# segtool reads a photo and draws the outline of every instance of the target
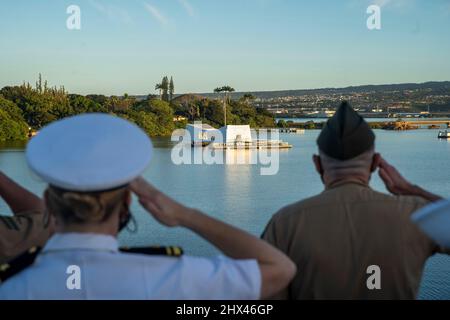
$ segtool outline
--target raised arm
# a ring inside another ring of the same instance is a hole
[[[45,208],[42,200],[34,194],[19,185],[0,171],[0,196],[8,205],[11,209],[11,211],[15,214],[28,211],[41,211]]]
[[[416,185],[414,185],[408,181],[400,174],[396,168],[388,163],[385,159],[381,158],[379,166],[379,175],[385,184],[387,188],[392,194],[397,195],[408,195],[419,196],[431,202],[439,201],[443,198],[439,196],[427,191]]]
[[[172,227],[181,226],[189,229],[196,233],[217,247],[226,255],[235,259],[256,259],[261,270],[262,280],[261,298],[267,298],[272,296],[287,286],[294,276],[296,271],[296,266],[288,257],[278,250],[264,241],[257,238],[237,228],[210,217],[197,210],[188,208],[174,201],[153,187],[140,177],[131,184],[131,189],[139,198],[140,203],[161,223],[167,226]]]

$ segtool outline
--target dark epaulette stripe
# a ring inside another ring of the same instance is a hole
[[[7,228],[13,230],[11,229],[19,230],[19,228],[17,224],[14,220],[14,219],[10,217],[0,216],[0,220],[2,220],[4,224],[5,224]]]
[[[26,252],[22,254],[8,263],[0,264],[0,283],[15,275],[34,263],[37,256],[40,252],[42,248],[36,247],[32,247]],[[153,247],[131,248],[121,248],[120,251],[123,252],[139,254],[148,255],[155,255],[177,257],[181,257],[183,254],[183,249],[180,247],[171,246],[169,247]]]
[[[0,283],[8,279],[17,274],[29,266],[33,264],[37,256],[41,250],[41,248],[33,247],[26,252],[9,262],[4,264],[0,265]]]
[[[129,248],[120,248],[120,251],[128,253],[142,254],[147,255],[158,255],[169,256],[178,257],[183,255],[183,251],[182,248],[178,247],[170,246],[172,247],[164,247],[155,246],[151,247],[147,247]]]

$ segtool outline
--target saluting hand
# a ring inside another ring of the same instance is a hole
[[[379,175],[385,184],[387,189],[394,195],[410,195],[414,186],[401,175],[396,168],[388,163],[384,158],[380,157],[379,170]]]
[[[418,196],[432,202],[441,200],[442,197],[425,190],[418,186],[412,184],[408,181],[398,172],[396,168],[391,165],[385,160],[380,156],[379,171],[379,175],[385,184],[388,190],[395,195],[405,195]]]
[[[140,203],[145,209],[151,213],[154,218],[162,224],[172,228],[180,225],[180,216],[189,213],[190,209],[173,200],[147,182],[144,178],[139,177],[130,184],[131,191],[137,195]]]
[[[234,259],[247,260],[252,259],[257,260],[261,276],[260,298],[266,299],[273,296],[287,286],[294,276],[296,272],[296,266],[286,255],[266,242],[237,228],[206,215],[194,209],[190,209],[182,205],[171,199],[148,183],[143,178],[139,178],[131,183],[130,188],[139,198],[140,203],[160,222],[165,225],[170,227],[181,226],[188,228],[215,246],[227,256]]]

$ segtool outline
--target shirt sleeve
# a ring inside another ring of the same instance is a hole
[[[274,215],[267,225],[261,236],[261,238],[280,250],[285,251],[280,247],[280,243],[278,243],[277,232],[277,228],[276,219],[277,215]],[[271,297],[270,298],[270,299],[275,300],[285,300],[289,298],[289,286],[288,286],[282,290],[278,293]]]
[[[236,260],[221,256],[213,258],[207,258],[187,256],[183,256],[180,261],[182,273],[180,287],[176,299],[209,300],[256,300],[260,298],[261,290],[261,274],[257,260]]]

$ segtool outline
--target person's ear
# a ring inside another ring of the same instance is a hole
[[[375,153],[373,156],[371,167],[371,172],[372,172],[376,171],[379,166],[381,161],[381,157],[380,153]]]
[[[312,159],[314,163],[317,174],[318,172],[320,176],[323,176],[323,168],[321,162],[320,156],[318,155],[313,155],[313,159]]]

